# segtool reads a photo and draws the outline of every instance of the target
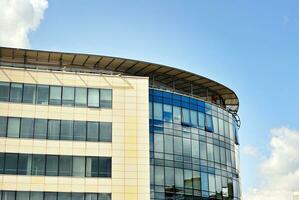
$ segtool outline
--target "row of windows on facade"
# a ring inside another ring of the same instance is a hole
[[[0,137],[25,138],[49,139],[54,140],[64,140],[87,141],[91,141],[112,142],[112,123],[110,122],[73,121],[69,120],[63,120],[41,119],[24,118],[8,117],[0,117]]]
[[[237,128],[235,123],[231,123],[224,120],[220,118],[207,114],[188,109],[170,105],[166,104],[156,103],[157,102],[151,103],[150,101],[150,118],[159,121],[163,121],[168,123],[181,124],[182,126],[193,127],[205,130],[211,132],[218,133],[223,136],[230,138],[237,141],[238,140],[237,135]]]
[[[0,200],[111,200],[111,193],[83,193],[53,192],[46,192],[26,191],[0,191]]]
[[[85,88],[75,87],[44,85],[28,84],[16,83],[0,82],[0,101],[20,103],[38,104],[45,105],[61,105],[66,106],[89,107],[112,108],[112,89],[107,89]]]
[[[53,155],[27,154],[5,153],[0,153],[0,174],[24,175],[45,176],[64,176],[87,177],[111,177],[111,157],[91,157],[75,156]]]

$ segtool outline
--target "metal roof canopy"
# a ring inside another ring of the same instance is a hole
[[[163,65],[141,61],[129,59],[98,55],[75,53],[56,52],[36,50],[1,47],[0,48],[0,58],[1,62],[52,67],[60,67],[66,69],[64,70],[80,69],[96,73],[96,72],[101,73],[105,71],[112,74],[116,73],[120,74],[138,76],[145,76],[150,78],[151,87],[165,88],[203,99],[207,101],[212,101],[214,97],[218,98],[218,102],[213,101],[212,103],[223,106],[233,114],[237,114],[239,106],[239,101],[237,96],[232,90],[217,82],[202,76],[179,69]]]

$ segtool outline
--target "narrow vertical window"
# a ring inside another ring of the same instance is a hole
[[[173,122],[177,124],[181,124],[181,108],[179,107],[173,106]]]
[[[184,125],[190,125],[190,110],[185,108],[182,108],[182,121]]]
[[[100,141],[105,142],[111,142],[112,140],[112,123],[110,122],[100,122]]]
[[[73,159],[73,171],[72,175],[75,176],[84,177],[85,175],[85,159],[84,157],[74,156]]]
[[[74,140],[85,141],[86,139],[86,122],[80,121],[74,121]]]
[[[99,90],[97,89],[88,89],[88,107],[99,107]]]
[[[19,154],[18,165],[18,174],[21,175],[30,175],[31,173],[32,156],[27,154]]]
[[[22,118],[21,123],[21,130],[20,137],[23,138],[33,138],[34,123],[34,119],[30,118]]]
[[[5,174],[17,174],[17,164],[18,154],[6,153],[5,156]]]
[[[75,106],[82,107],[86,107],[87,105],[87,89],[85,88],[76,88],[75,91]]]
[[[37,104],[48,105],[49,93],[49,86],[42,85],[38,85],[37,88],[37,100],[36,102]]]
[[[87,122],[87,140],[90,141],[98,141],[99,130],[98,129],[98,123],[96,122]]]
[[[201,129],[205,129],[205,114],[201,112],[198,112],[198,127]]]
[[[48,139],[59,140],[60,130],[60,121],[58,120],[49,120],[48,123]]]
[[[73,140],[73,121],[69,120],[61,120],[61,132],[60,130],[61,136],[59,137],[63,140]]]
[[[23,102],[26,103],[35,104],[36,90],[36,85],[32,84],[24,84],[23,98]]]
[[[50,104],[53,105],[61,105],[61,87],[59,86],[50,86]]]
[[[8,102],[9,100],[9,93],[10,85],[9,83],[1,82],[0,83],[0,101],[4,102]]]
[[[7,117],[2,117],[1,115],[0,120],[0,137],[5,137],[6,136],[7,126]]]
[[[65,106],[74,106],[74,96],[75,92],[73,87],[63,87],[63,93],[62,104]]]
[[[45,139],[47,136],[47,120],[45,119],[35,119],[34,126],[34,138],[43,139]]]
[[[22,95],[23,85],[21,84],[16,83],[12,83],[11,85],[10,96],[10,101],[13,102],[19,103],[22,102]]]
[[[164,167],[159,166],[155,166],[155,185],[162,185],[163,187],[164,183]]]
[[[98,177],[99,173],[99,161],[97,157],[87,157],[86,160],[86,176],[89,177]]]
[[[32,155],[32,170],[31,174],[34,175],[42,175],[42,177],[45,173],[45,155]]]
[[[112,108],[112,90],[110,89],[101,89],[100,92],[100,107],[103,108]]]
[[[99,177],[111,177],[111,158],[106,158],[103,157],[99,158]]]
[[[7,133],[7,137],[12,137],[17,138],[19,137],[20,127],[20,118],[8,118],[8,124]]]
[[[162,110],[163,112],[162,108],[162,104],[160,103],[154,103],[154,119],[157,120],[162,120],[163,119],[162,114]]]
[[[168,122],[172,122],[173,115],[172,114],[172,106],[170,105],[165,104],[163,105],[164,109],[163,114],[164,121]]]
[[[206,131],[213,132],[213,127],[212,116],[207,114],[206,114]]]
[[[59,176],[71,176],[72,174],[72,156],[60,156],[59,163]]]
[[[46,175],[49,176],[58,176],[58,156],[56,155],[47,155],[46,166]]]

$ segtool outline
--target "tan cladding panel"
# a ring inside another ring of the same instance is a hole
[[[112,109],[80,108],[75,108],[55,106],[30,105],[26,104],[0,103],[1,116],[47,118],[76,120],[97,121],[107,121],[112,122],[112,144],[103,146],[101,144],[91,151],[91,147],[86,147],[86,143],[72,142],[72,148],[60,151],[60,154],[87,155],[93,154],[92,151],[102,151],[94,153],[97,155],[112,155],[112,178],[107,181],[100,181],[103,179],[96,179],[91,186],[87,185],[81,181],[92,181],[87,178],[81,179],[69,178],[80,183],[76,186],[66,185],[66,187],[72,191],[79,187],[82,192],[94,191],[103,192],[112,192],[112,199],[122,200],[123,199],[150,199],[150,177],[149,154],[149,120],[148,103],[149,99],[148,94],[148,78],[142,77],[132,77],[86,74],[59,72],[38,71],[0,67],[0,81],[15,82],[37,84],[57,85],[81,87],[109,88],[113,89],[113,102]],[[23,190],[17,185],[21,185],[32,191],[39,187],[41,192],[53,187],[53,191],[65,191],[59,182],[54,182],[50,185],[47,183],[46,178],[42,177],[37,185],[32,186],[32,181],[28,182],[27,178],[13,178],[9,180],[3,176],[0,185],[2,190],[9,189]],[[1,140],[3,146],[1,151],[14,152],[36,152],[42,142],[29,140],[26,142],[21,139],[15,139],[21,141],[16,143],[17,147],[11,143],[13,139]],[[47,148],[39,150],[45,154],[49,153]],[[79,148],[85,153],[78,153]],[[67,180],[60,176],[58,179]],[[32,142],[32,149],[28,144]],[[26,151],[21,149],[27,147]],[[65,142],[58,142],[60,145]],[[74,153],[74,146],[76,150]]]

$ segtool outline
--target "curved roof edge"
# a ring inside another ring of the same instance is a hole
[[[103,72],[118,73],[137,76],[146,76],[150,78],[150,84],[155,87],[173,90],[187,94],[224,107],[233,114],[237,114],[239,106],[239,100],[234,91],[223,85],[217,82],[202,76],[180,69],[168,66],[142,61],[123,58],[99,55],[77,53],[73,53],[49,51],[24,49],[4,47],[0,47],[0,61],[3,62],[31,65],[35,65],[68,68],[71,70],[76,69],[90,70],[101,73]]]

